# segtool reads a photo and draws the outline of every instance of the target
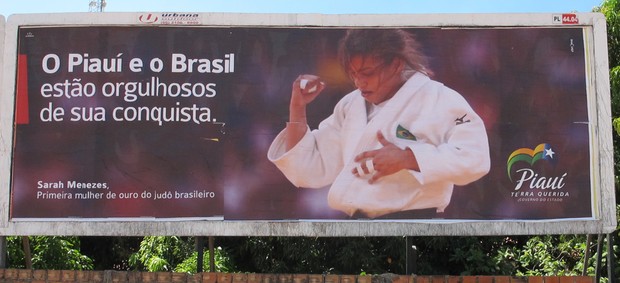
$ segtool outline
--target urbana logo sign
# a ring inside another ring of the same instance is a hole
[[[196,13],[161,13],[161,24],[168,25],[201,25],[200,15]]]
[[[149,24],[156,23],[159,19],[160,18],[156,15],[149,13],[147,14],[143,14],[139,16],[139,20],[141,23],[145,23]]]
[[[547,176],[536,171],[532,168],[536,163],[543,162],[549,163],[555,165],[557,161],[557,157],[550,144],[546,143],[542,143],[533,148],[519,148],[511,153],[507,160],[507,173],[510,180],[515,183],[513,192],[511,193],[513,197],[521,197],[525,196],[534,197],[555,197],[568,196],[568,193],[560,192],[565,185],[565,178],[568,173],[564,173],[560,176]],[[525,163],[528,167],[516,169],[513,175],[512,170],[515,164]]]

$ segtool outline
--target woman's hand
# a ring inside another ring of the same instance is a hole
[[[289,111],[289,121],[286,128],[287,133],[286,142],[286,147],[288,151],[292,148],[302,139],[306,132],[307,128],[306,109],[306,105],[313,101],[323,90],[325,88],[325,84],[318,76],[305,74],[306,75],[300,75],[294,82],[292,88],[292,93]]]
[[[372,174],[368,182],[372,184],[380,178],[386,176],[393,174],[403,169],[420,171],[420,169],[414,154],[409,148],[401,149],[386,139],[381,132],[377,132],[377,138],[383,147],[375,150],[366,151],[361,153],[355,157],[355,162],[361,163],[359,167],[353,169],[352,173],[358,176],[363,176],[368,174]],[[362,172],[359,172],[361,168]]]
[[[297,77],[292,86],[291,109],[293,108],[304,107],[311,102],[322,92],[325,87],[325,83],[319,77],[314,75],[305,74]]]

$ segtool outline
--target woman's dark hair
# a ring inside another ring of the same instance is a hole
[[[367,56],[374,56],[381,59],[385,63],[390,63],[396,58],[401,59],[406,64],[405,71],[410,73],[419,72],[431,76],[432,72],[427,66],[428,62],[426,57],[420,52],[420,46],[411,33],[405,31],[400,29],[386,29],[374,28],[372,29],[352,29],[347,31],[345,36],[340,40],[338,53],[341,64],[345,71],[349,72],[350,62],[351,58],[358,55]]]

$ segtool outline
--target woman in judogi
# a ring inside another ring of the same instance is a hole
[[[328,204],[354,218],[410,219],[431,218],[448,207],[454,185],[464,185],[477,180],[489,172],[490,162],[487,134],[482,120],[459,93],[429,78],[430,72],[413,36],[406,31],[395,29],[357,29],[348,31],[340,43],[339,56],[342,65],[357,89],[343,97],[334,108],[333,114],[321,122],[318,129],[310,130],[306,120],[306,106],[314,100],[326,86],[319,77],[312,75],[301,75],[293,82],[289,119],[285,129],[274,139],[267,156],[295,186],[307,188],[318,188],[329,186]]]

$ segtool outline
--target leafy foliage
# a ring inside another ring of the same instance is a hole
[[[515,269],[509,273],[519,276],[557,276],[564,275],[568,276],[581,274],[584,265],[583,260],[585,256],[586,246],[586,235],[566,235],[552,236],[546,235],[544,236],[535,236],[530,238],[522,245],[506,246],[502,246],[495,258],[497,262],[509,263]]]
[[[233,272],[232,264],[230,258],[226,254],[221,247],[217,247],[219,248],[214,249],[214,262],[215,272]],[[193,274],[197,273],[198,259],[198,253],[194,252],[191,257],[186,259],[174,268],[174,272],[181,272]],[[209,271],[209,252],[205,251],[203,258],[203,271]]]
[[[399,237],[383,238],[378,237],[356,238],[314,238],[308,237],[304,238],[286,237],[241,237],[224,239],[224,245],[231,247],[231,256],[236,259],[238,269],[247,272],[276,273],[310,273],[357,274],[390,272],[395,273],[404,272],[402,259],[404,248],[404,238]]]
[[[125,237],[103,236],[84,236],[80,238],[81,248],[81,252],[91,258],[96,259],[94,262],[94,270],[104,270],[108,269],[117,270],[130,270],[128,261],[130,256],[137,251],[143,238],[141,237]]]
[[[617,0],[605,0],[597,10],[605,15],[607,26],[607,34],[608,48],[609,64],[611,67],[620,66],[620,2]],[[620,89],[615,89],[619,91]]]
[[[190,237],[162,236],[149,236],[143,238],[138,251],[130,256],[129,261],[129,265],[132,269],[150,271],[148,272],[171,271],[193,273],[197,272],[198,255],[195,251],[194,238]],[[222,248],[215,249],[215,266],[217,272],[229,272],[234,271],[233,266],[231,261]],[[205,251],[203,261],[203,270],[209,270],[209,254]]]
[[[616,160],[614,168],[615,175],[616,201],[620,201],[620,179],[617,177],[620,176],[620,162],[617,161],[620,154],[620,0],[605,0],[596,11],[604,14],[606,19],[607,29],[608,54],[610,73],[610,83],[611,103],[613,122],[616,133],[613,137],[614,153]],[[613,249],[614,255],[616,259],[620,258],[620,252],[617,245],[613,245]],[[620,277],[620,267],[615,265],[614,272],[617,277]],[[617,243],[620,236],[620,230],[617,230],[613,233]],[[617,205],[617,217],[620,221],[620,205]],[[607,258],[605,253],[603,258]]]
[[[93,260],[87,256],[81,254],[79,249],[80,242],[78,237],[60,237],[38,236],[28,237],[30,243],[31,251],[32,268],[36,269],[69,270],[93,270]],[[8,262],[10,267],[15,268],[26,268],[26,261],[22,243],[22,237],[7,237]]]
[[[193,245],[190,241],[190,238],[185,238],[173,236],[146,236],[142,241],[140,245],[140,249],[129,257],[129,266],[136,270],[144,270],[152,272],[167,271],[172,271],[176,265],[180,263],[191,255],[193,251]]]
[[[610,72],[610,84],[611,100],[613,124],[617,134],[613,136],[614,144],[614,156],[620,156],[620,2],[617,0],[605,0],[598,10],[606,16],[607,30],[608,54]],[[620,170],[620,163],[616,162],[615,166],[616,178],[615,182],[616,188],[620,187],[620,181],[618,178]],[[618,196],[618,188],[617,191],[617,198]]]

